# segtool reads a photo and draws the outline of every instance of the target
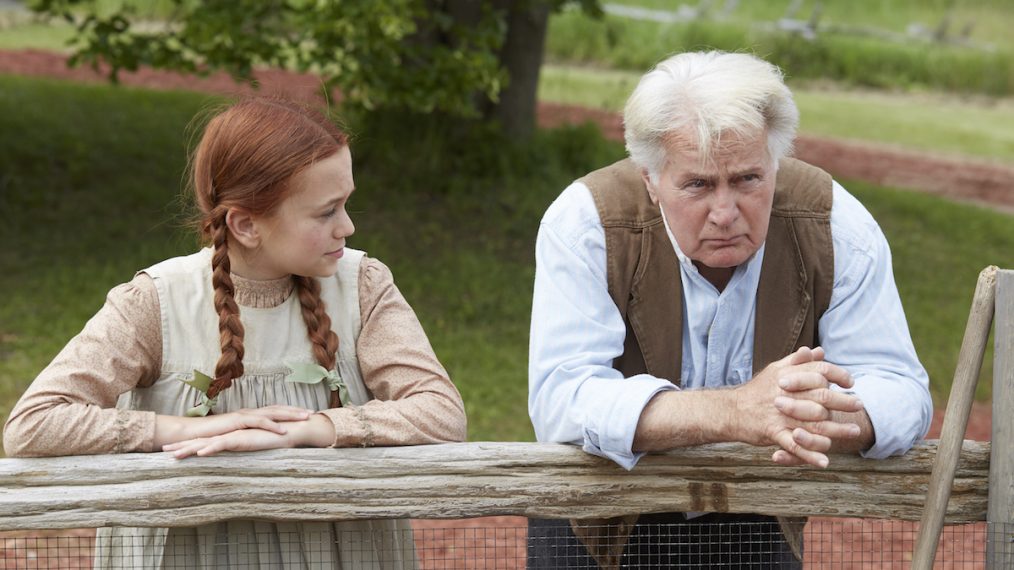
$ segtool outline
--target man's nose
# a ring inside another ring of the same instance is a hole
[[[728,227],[737,220],[739,215],[736,193],[723,182],[714,190],[713,199],[709,212],[708,221],[713,224],[719,227]]]

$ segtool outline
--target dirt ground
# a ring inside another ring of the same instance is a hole
[[[917,189],[1014,213],[1014,168],[983,161],[931,156],[886,146],[808,136],[798,138],[795,155],[832,173],[835,177],[857,179],[890,186]],[[524,518],[506,516],[450,521],[412,521],[418,538],[429,537],[418,545],[423,568],[524,568]],[[833,568],[876,568],[901,562],[910,555],[914,531],[913,523],[902,523],[901,530],[878,530],[881,522],[844,519],[844,524],[823,519],[810,522],[807,542],[812,546],[806,567],[825,567],[828,563],[820,556],[821,529],[833,524],[856,525],[856,530],[836,534],[835,542],[826,544],[828,549],[839,549],[849,536],[860,542],[879,533],[887,537],[902,531],[906,543],[883,555],[884,545],[853,545],[849,563],[836,554]],[[37,50],[0,51],[0,73],[48,77],[86,82],[104,82],[104,75],[87,68],[68,69],[63,55]],[[157,89],[199,90],[223,94],[249,93],[251,88],[239,86],[222,73],[197,78],[148,69],[120,75],[122,84]],[[607,137],[622,139],[622,121],[618,115],[598,110],[542,102],[538,108],[540,126],[590,122],[598,123]],[[256,74],[263,93],[277,93],[300,99],[322,99],[322,83],[314,76],[267,69]],[[991,408],[987,402],[974,404],[965,438],[979,440],[990,440]],[[969,551],[982,552],[981,529],[964,533],[952,529],[943,542],[968,542]],[[937,410],[928,438],[938,438],[944,410]],[[89,566],[90,552],[75,561],[84,567]],[[5,556],[0,554],[0,567],[20,567],[16,560],[12,566],[4,565]],[[966,566],[960,563],[954,567],[981,567],[981,562]],[[10,543],[0,553],[11,556]],[[879,558],[869,558],[870,552],[879,552]],[[58,565],[67,567],[69,559]],[[0,547],[6,538],[0,535]]]

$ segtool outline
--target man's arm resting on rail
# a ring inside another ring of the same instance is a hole
[[[632,447],[636,451],[656,451],[715,442],[736,441],[762,446],[775,445],[781,447],[771,458],[781,464],[806,463],[822,467],[828,464],[827,452],[850,448],[861,449],[872,442],[873,432],[859,399],[849,394],[831,389],[832,384],[845,388],[851,387],[853,381],[846,371],[823,360],[823,350],[803,348],[768,366],[747,383],[731,389],[662,392],[656,395],[645,408],[639,420]]]

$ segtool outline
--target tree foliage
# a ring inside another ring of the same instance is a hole
[[[202,74],[223,69],[238,79],[250,81],[255,66],[281,67],[317,73],[330,85],[339,87],[347,100],[368,108],[395,107],[423,111],[439,110],[457,112],[473,108],[473,93],[495,97],[506,79],[495,54],[502,41],[501,22],[492,10],[487,9],[476,26],[462,26],[443,11],[429,9],[421,0],[173,0],[163,19],[145,22],[130,2],[108,11],[98,3],[85,0],[39,0],[34,7],[40,13],[64,18],[77,27],[72,64],[108,65],[113,80],[122,70],[132,71],[144,66]]]
[[[110,77],[145,66],[201,74],[223,69],[239,80],[251,81],[255,66],[280,67],[319,74],[329,86],[338,86],[347,101],[369,109],[392,108],[475,116],[482,109],[481,100],[494,101],[509,79],[501,61],[510,11],[546,1],[554,11],[571,2],[591,13],[599,12],[598,0],[521,0],[517,2],[466,0],[168,0],[156,18],[143,18],[136,3],[128,0],[115,4],[93,0],[36,0],[32,8],[42,14],[65,19],[77,27],[72,64],[108,65]],[[462,7],[467,5],[468,19],[461,18]]]

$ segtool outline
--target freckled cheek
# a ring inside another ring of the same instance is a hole
[[[327,236],[322,232],[306,232],[300,241],[307,250],[316,252],[326,250],[327,242]]]

